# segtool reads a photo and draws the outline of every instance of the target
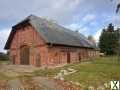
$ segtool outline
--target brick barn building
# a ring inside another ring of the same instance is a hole
[[[99,52],[94,45],[94,44],[89,41],[81,34],[80,33],[69,30],[57,24],[42,18],[32,15],[31,15],[19,23],[12,27],[12,30],[6,43],[5,48],[5,49],[9,51],[9,56],[12,63],[13,64],[27,65],[44,66],[55,66],[64,64],[71,63],[79,62],[86,59],[87,58],[93,57],[99,54],[97,53]]]

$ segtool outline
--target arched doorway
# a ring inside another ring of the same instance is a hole
[[[20,50],[20,64],[25,65],[29,65],[29,61],[30,51],[28,46],[25,45],[21,47]]]

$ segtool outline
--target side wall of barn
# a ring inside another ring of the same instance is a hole
[[[48,65],[51,66],[63,65],[68,63],[75,63],[87,60],[87,59],[98,55],[98,52],[96,50],[92,49],[84,48],[80,48],[66,47],[57,47],[59,46],[56,47],[52,46],[54,47],[49,47],[48,50]],[[69,61],[68,59],[70,59],[70,62]]]

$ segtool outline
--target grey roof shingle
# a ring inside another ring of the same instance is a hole
[[[90,42],[90,41],[85,38],[87,37],[85,37],[81,34],[77,32],[73,31],[72,31],[57,24],[42,18],[32,15],[28,16],[25,20],[24,19],[21,23],[24,21],[29,20],[29,22],[39,33],[43,38],[44,39],[46,43],[57,44],[61,45],[65,45],[77,47],[84,47],[91,48],[95,48],[94,44]],[[5,49],[8,48],[8,44],[7,46],[6,44]]]

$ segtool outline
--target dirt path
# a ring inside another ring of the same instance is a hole
[[[3,84],[1,87],[1,83],[3,83],[3,81],[0,80],[0,86],[0,90],[2,89],[3,90],[7,90],[3,88],[6,87],[11,90],[75,90],[77,89],[69,89],[69,86],[70,85],[62,85],[58,83],[53,79],[49,79],[48,77],[43,77],[35,76],[31,73],[34,72],[36,70],[40,70],[40,68],[35,67],[31,66],[17,65],[3,65],[2,67],[1,65],[0,72],[0,78],[1,76],[4,81],[4,86]],[[7,77],[8,79],[5,78]],[[10,80],[9,78],[10,76]],[[67,87],[68,89],[66,89]]]
[[[22,87],[20,86],[22,85],[20,81],[21,80],[15,79],[13,80],[9,80],[8,83],[8,88],[12,89],[13,90],[17,90]]]
[[[56,83],[53,79],[44,78],[38,77],[33,78],[41,84],[41,85],[45,86],[47,90],[64,90],[63,87],[62,87],[57,84]]]
[[[18,79],[10,80],[8,82],[8,88],[12,89],[13,90],[17,90],[21,88],[22,88],[26,89],[24,88],[28,89],[32,88],[32,90],[65,90],[63,88],[55,83],[55,81],[47,78],[37,77],[33,77],[35,78],[31,78],[33,79],[27,82],[22,83],[24,82],[20,82],[22,81]],[[34,82],[34,84],[33,84],[29,82]]]
[[[5,75],[6,76],[11,77],[15,77],[11,79],[9,79],[5,82],[4,86],[12,90],[20,90],[22,88],[24,90],[24,89],[31,90],[32,87],[32,90],[64,90],[61,86],[57,85],[55,81],[51,79],[39,77],[35,77],[35,76],[28,78],[30,77],[24,76],[22,75],[28,75],[34,71],[37,70],[41,69],[33,66],[17,65],[1,65],[0,72],[1,73]],[[0,85],[0,89],[2,88],[4,90],[2,85],[2,87],[1,87]],[[18,77],[21,76],[23,77]],[[6,81],[6,78],[5,79]]]

